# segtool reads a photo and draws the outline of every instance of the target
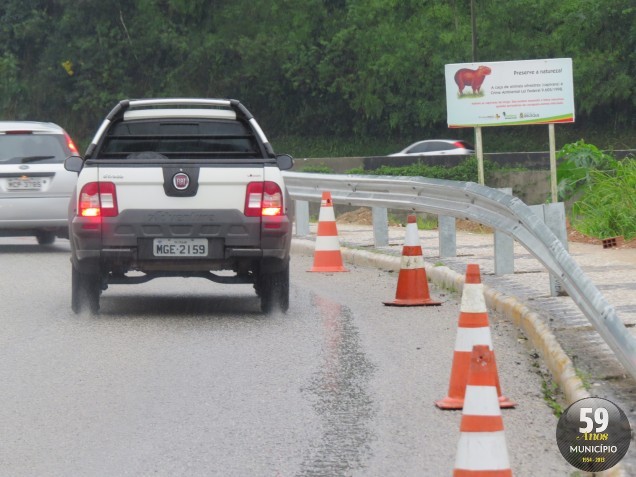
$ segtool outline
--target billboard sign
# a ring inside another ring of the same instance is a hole
[[[571,58],[498,62],[488,62],[445,65],[445,72],[448,126],[453,128],[464,127],[521,125],[574,122],[575,113],[573,87],[572,62]]]

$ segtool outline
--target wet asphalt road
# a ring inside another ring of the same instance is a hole
[[[258,300],[250,286],[219,285],[199,279],[165,279],[134,286],[113,286],[103,294],[101,316],[74,315],[70,310],[70,269],[67,241],[58,241],[53,247],[40,247],[31,239],[0,239],[0,476],[395,476],[450,475],[454,464],[461,413],[438,411],[432,403],[446,394],[458,314],[457,297],[431,290],[444,306],[432,308],[390,308],[380,302],[394,298],[397,276],[371,269],[355,268],[344,274],[309,274],[310,257],[293,258],[291,307],[288,314],[261,315]],[[503,412],[507,441],[514,475],[569,475],[573,470],[559,454],[554,439],[556,421],[541,397],[541,380],[536,371],[539,366],[512,325],[490,318],[503,392],[520,404],[517,410]]]

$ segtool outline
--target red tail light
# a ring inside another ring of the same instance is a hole
[[[73,154],[78,155],[79,155],[78,149],[77,148],[70,136],[69,137],[68,133],[65,133],[65,137],[67,145],[67,146]]]
[[[109,182],[90,182],[83,186],[79,195],[79,205],[78,212],[80,216],[87,217],[113,217],[118,215],[118,208],[115,183]]]
[[[283,200],[282,191],[279,185],[274,182],[268,181],[263,182],[252,182],[247,185],[244,214],[249,217],[274,216],[279,216],[283,215]]]

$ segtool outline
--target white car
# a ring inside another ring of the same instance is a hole
[[[429,155],[433,156],[438,155],[473,155],[475,152],[473,146],[465,141],[457,140],[424,140],[412,144],[401,151],[388,156],[412,156]]]
[[[64,162],[67,157],[78,154],[77,148],[67,133],[58,125],[51,123],[24,121],[0,121],[0,236],[35,236],[41,245],[54,243],[56,237],[68,237],[68,205],[77,181],[77,174],[64,169]]]

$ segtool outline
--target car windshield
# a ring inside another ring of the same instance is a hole
[[[0,164],[15,164],[36,162],[39,163],[62,163],[68,154],[63,148],[63,135],[27,134],[0,134]]]

